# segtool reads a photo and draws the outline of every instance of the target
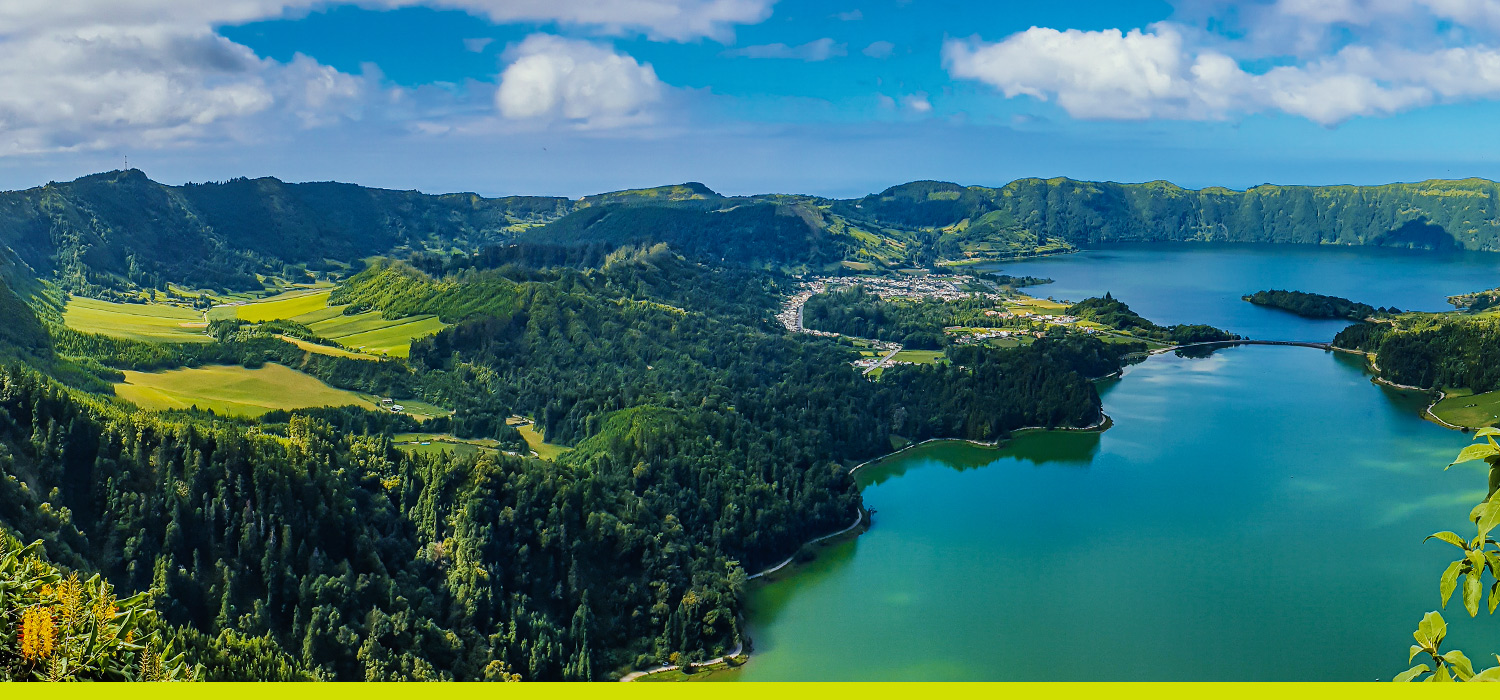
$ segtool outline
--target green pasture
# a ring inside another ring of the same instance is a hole
[[[253,418],[276,409],[288,410],[326,406],[358,405],[376,408],[372,401],[357,394],[332,387],[311,376],[277,364],[268,364],[252,370],[238,365],[216,365],[151,373],[126,371],[124,382],[115,385],[117,397],[150,410],[186,409],[194,406],[220,414]]]
[[[1454,425],[1476,428],[1495,425],[1500,422],[1500,390],[1475,395],[1468,389],[1447,390],[1445,398],[1432,407],[1432,413],[1442,420]]]
[[[64,325],[75,330],[146,342],[208,342],[212,339],[205,332],[205,323],[201,312],[183,307],[161,304],[125,304],[75,297],[68,301],[64,315]]]

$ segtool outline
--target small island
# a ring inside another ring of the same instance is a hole
[[[1363,320],[1379,313],[1400,313],[1395,309],[1378,309],[1370,305],[1339,297],[1297,291],[1281,290],[1266,290],[1242,297],[1245,301],[1258,305],[1281,309],[1307,318]]]

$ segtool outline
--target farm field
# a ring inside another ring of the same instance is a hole
[[[320,290],[295,290],[262,300],[237,306],[221,307],[215,311],[233,311],[236,318],[255,323],[279,319],[291,319],[307,313],[326,308],[330,289]]]
[[[325,406],[361,405],[376,409],[376,403],[355,393],[334,388],[311,376],[277,364],[268,364],[256,369],[248,369],[238,365],[217,365],[150,373],[125,371],[125,382],[115,384],[116,396],[147,409],[157,410],[186,409],[194,406],[220,414],[255,418],[272,410],[287,410]]]
[[[354,359],[373,361],[379,359],[374,356],[350,351],[333,346],[323,345],[284,335],[277,334],[277,338],[293,344],[299,348],[312,353]]]
[[[393,320],[383,318],[379,312],[372,311],[351,316],[337,315],[327,319],[309,323],[301,318],[292,319],[309,326],[318,336],[335,340],[349,349],[377,355],[387,355],[395,357],[408,357],[412,340],[437,333],[446,326],[434,315],[416,316]]]
[[[437,454],[448,452],[458,456],[463,456],[487,451],[492,452],[498,449],[498,442],[493,440],[479,439],[461,439],[449,434],[421,433],[400,433],[392,437],[393,442],[398,449],[418,454]]]
[[[256,323],[273,320],[290,320],[307,326],[320,337],[338,341],[352,352],[349,356],[357,357],[386,355],[396,357],[408,357],[412,340],[439,332],[446,325],[430,314],[399,319],[385,319],[378,310],[345,316],[343,306],[327,307],[330,289],[293,290],[270,298],[240,305],[217,307],[210,314],[210,318],[236,318]],[[339,354],[326,347],[300,345],[303,349],[324,354]]]
[[[1468,389],[1462,390],[1448,390],[1444,399],[1432,407],[1432,413],[1442,420],[1455,425],[1477,428],[1494,425],[1500,421],[1500,391],[1493,391],[1477,395],[1472,394]]]
[[[896,353],[892,358],[891,362],[908,362],[918,364],[935,364],[945,356],[944,351],[922,350],[903,350]]]
[[[64,322],[67,327],[83,332],[95,333],[137,341],[190,343],[211,341],[204,331],[206,325],[201,312],[186,308],[162,304],[123,304],[78,297],[68,300],[64,315]]]
[[[527,443],[531,450],[535,452],[540,458],[551,461],[572,449],[568,447],[545,442],[542,435],[535,430],[534,424],[526,423],[515,426]]]

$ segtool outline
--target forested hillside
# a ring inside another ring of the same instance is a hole
[[[287,184],[271,178],[172,187],[153,182],[137,169],[104,173],[21,191],[0,193],[0,244],[14,250],[30,267],[72,291],[127,287],[164,288],[167,283],[217,289],[260,289],[256,274],[280,274],[287,265],[327,270],[402,246],[422,247],[428,244],[475,246],[508,238],[521,224],[546,222],[571,208],[567,199],[544,197],[483,198],[466,194],[435,196],[332,183]]]
[[[1218,188],[1190,190],[1162,181],[1139,184],[1101,183],[1061,179],[1021,179],[1000,187],[964,187],[950,183],[918,182],[894,187],[873,196],[836,203],[834,213],[898,226],[952,228],[949,239],[959,241],[967,228],[980,225],[1034,240],[1060,239],[1079,247],[1122,241],[1206,241],[1365,245],[1439,249],[1500,250],[1500,184],[1484,179],[1441,180],[1374,186],[1291,186],[1265,185],[1241,191]]]
[[[40,348],[0,373],[0,526],[27,542],[39,539],[49,559],[103,576],[123,592],[147,591],[167,634],[209,678],[460,679],[606,679],[634,667],[715,656],[746,640],[740,627],[745,578],[856,518],[860,497],[846,469],[903,441],[952,436],[990,441],[1022,426],[1082,426],[1100,420],[1100,398],[1086,377],[1110,372],[1130,348],[1076,335],[1043,338],[1025,349],[956,349],[951,364],[892,367],[875,383],[848,365],[859,353],[833,340],[787,334],[771,317],[793,281],[774,271],[697,262],[660,244],[615,249],[593,267],[534,267],[489,255],[414,256],[410,262],[376,262],[335,291],[336,301],[391,316],[434,313],[454,325],[414,344],[409,361],[360,359],[306,352],[281,336],[299,331],[284,321],[215,320],[207,329],[212,342],[159,343],[81,333],[40,319],[16,295],[1,296],[25,316],[3,340],[19,349],[24,336]],[[254,422],[197,411],[147,414],[88,392],[121,371],[267,362],[295,367],[335,386],[430,401],[454,411],[419,426],[411,417],[346,408],[270,412]],[[467,456],[407,452],[393,446],[392,435],[419,429],[498,441],[499,448]],[[504,453],[525,448],[507,417],[528,416],[549,442],[574,448],[551,461]],[[75,363],[85,378],[70,389],[46,377],[60,363]]]
[[[1369,186],[1262,186],[1243,191],[1214,188],[1187,190],[1165,182],[1130,184],[1024,179],[996,188],[927,181],[908,183],[860,199],[840,200],[794,195],[721,196],[699,183],[607,193],[577,200],[537,196],[486,198],[471,194],[431,195],[337,183],[285,183],[270,177],[167,187],[132,169],[0,194],[0,242],[39,274],[74,292],[179,287],[259,291],[267,277],[299,278],[308,270],[341,272],[367,256],[427,251],[476,253],[488,247],[520,245],[524,251],[491,255],[533,258],[545,251],[583,257],[593,264],[616,247],[664,242],[691,259],[741,265],[814,271],[843,261],[882,268],[927,268],[945,261],[988,260],[1124,241],[1213,241],[1367,245],[1440,249],[1500,250],[1500,184],[1478,179]]]

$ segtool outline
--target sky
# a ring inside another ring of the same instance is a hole
[[[422,192],[576,195],[695,180],[726,194],[791,192],[848,198],[920,178],[996,186],[1020,177],[1064,177],[1132,182],[1166,179],[1188,187],[1368,183],[1500,175],[1500,0],[1370,0],[946,2],[941,0],[264,0],[8,0],[0,5],[0,189],[18,189],[130,165],[170,184],[270,175],[289,181],[334,180]]]

